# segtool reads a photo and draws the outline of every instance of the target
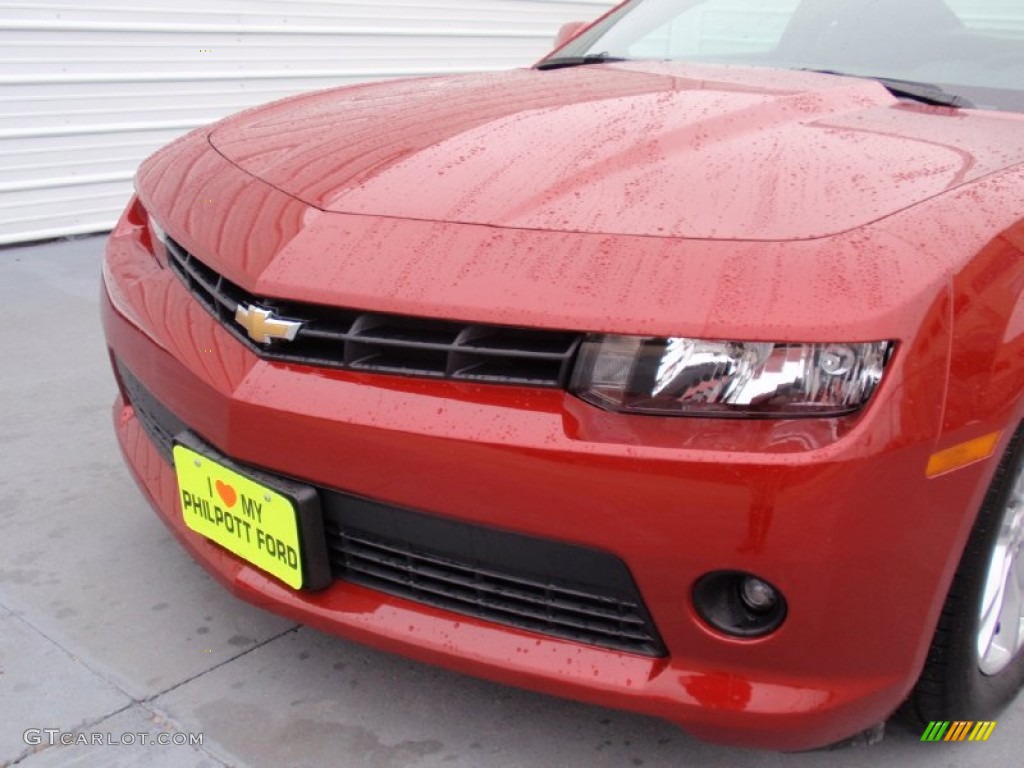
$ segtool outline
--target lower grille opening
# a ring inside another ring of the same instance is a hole
[[[117,371],[128,399],[143,430],[166,461],[172,463],[174,435],[186,429],[186,425],[158,401],[128,368],[120,360],[116,360]]]
[[[523,629],[592,645],[651,656],[662,656],[666,652],[625,564],[610,553],[441,518],[340,494],[329,494],[323,497],[329,554],[334,577],[421,603]]]

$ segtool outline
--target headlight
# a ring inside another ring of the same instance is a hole
[[[150,235],[150,243],[152,252],[155,258],[161,267],[166,267],[168,258],[168,237],[166,233],[156,220],[151,214],[147,214],[147,222]]]
[[[166,246],[167,240],[167,235],[152,215],[148,215],[148,222],[149,228],[157,242]]]
[[[834,416],[853,412],[867,403],[879,383],[894,344],[890,342],[814,344],[718,341],[685,338],[659,338],[596,334],[584,340],[570,389],[582,399],[607,410],[657,415],[735,417]]]

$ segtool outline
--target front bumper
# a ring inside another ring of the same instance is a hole
[[[110,238],[104,272],[103,318],[109,347],[165,407],[218,450],[240,462],[319,485],[448,518],[600,550],[626,562],[668,651],[656,658],[589,646],[463,616],[338,580],[321,592],[295,592],[190,531],[182,522],[174,471],[143,432],[132,407],[119,398],[113,415],[126,460],[156,511],[194,557],[239,597],[300,622],[391,651],[501,682],[666,718],[704,739],[779,749],[807,749],[840,740],[883,720],[898,706],[916,679],[971,519],[992,468],[986,462],[928,481],[924,474],[935,434],[907,434],[906,423],[921,423],[921,396],[909,412],[906,386],[885,386],[868,411],[857,420],[765,422],[642,419],[600,412],[560,391],[484,386],[308,369],[258,359],[197,305],[174,275],[155,261],[138,226],[124,220]],[[725,637],[702,624],[691,605],[691,588],[702,575],[719,569],[753,572],[780,588],[790,605],[787,620],[777,632],[754,642]],[[911,381],[897,369],[886,383]]]

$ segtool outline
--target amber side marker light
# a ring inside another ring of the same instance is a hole
[[[956,445],[933,454],[929,459],[926,470],[926,477],[932,478],[964,467],[990,457],[994,452],[1001,434],[999,431]]]

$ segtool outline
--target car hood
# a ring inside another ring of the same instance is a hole
[[[958,110],[899,101],[874,81],[790,71],[697,66],[674,63],[623,63],[549,71],[528,70],[403,81],[318,92],[243,113],[216,126],[209,138],[215,149],[238,167],[314,207],[335,212],[537,230],[713,239],[782,240],[821,238],[856,228],[1024,160],[1024,122],[1018,115]]]

